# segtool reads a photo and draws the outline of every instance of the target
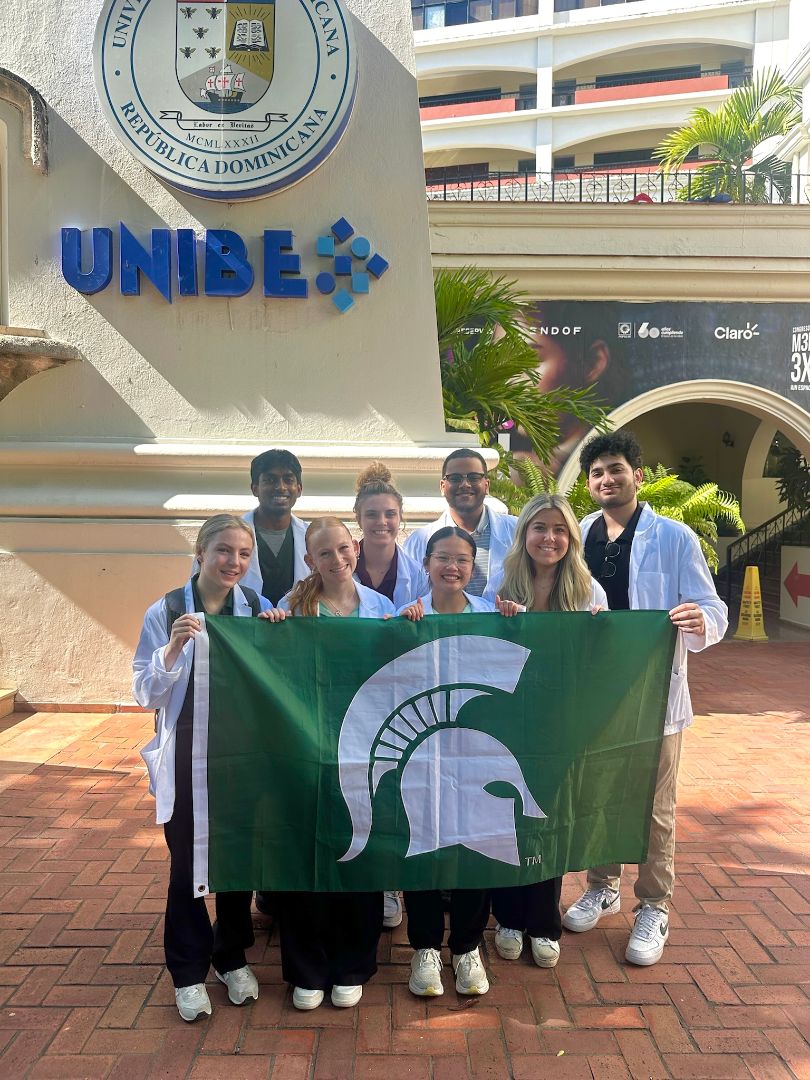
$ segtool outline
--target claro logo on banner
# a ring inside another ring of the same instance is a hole
[[[339,142],[353,109],[358,69],[350,16],[340,0],[179,0],[105,0],[97,26],[93,57],[97,89],[109,125],[135,158],[163,180],[189,193],[211,199],[242,200],[271,194],[304,178],[322,163]]]

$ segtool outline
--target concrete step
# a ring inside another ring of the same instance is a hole
[[[6,688],[0,687],[0,718],[10,715],[14,710],[16,694],[16,689],[12,688]]]

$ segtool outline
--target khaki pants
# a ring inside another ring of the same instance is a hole
[[[651,817],[647,861],[639,866],[634,893],[640,902],[668,912],[668,902],[672,897],[674,885],[675,817],[677,779],[681,750],[683,731],[663,736]],[[589,869],[588,874],[588,887],[619,889],[623,864],[611,864]]]

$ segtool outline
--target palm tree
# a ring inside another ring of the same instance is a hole
[[[678,198],[703,197],[727,194],[736,202],[768,202],[776,189],[783,203],[790,198],[791,165],[769,154],[755,164],[749,164],[755,149],[771,138],[785,135],[801,121],[801,88],[788,84],[777,70],[761,72],[753,82],[736,88],[725,102],[714,112],[704,108],[694,110],[687,124],[665,136],[654,152],[664,172],[679,169],[692,151],[708,148],[714,160],[694,170],[688,189],[681,189]]]
[[[544,393],[540,384],[537,353],[532,345],[527,295],[517,290],[514,284],[471,266],[454,271],[438,271],[434,281],[444,409],[448,428],[476,433],[482,446],[498,446],[498,433],[516,426],[524,431],[540,461],[548,462],[560,438],[559,417],[570,412],[588,426],[604,430],[605,414],[591,388],[580,389],[560,388]]]
[[[718,522],[730,525],[741,534],[746,531],[737,499],[731,494],[721,491],[716,483],[704,483],[696,487],[680,479],[659,463],[655,469],[644,467],[644,479],[637,496],[660,515],[682,522],[694,531],[698,537],[703,553],[711,570],[716,573],[720,566],[715,546],[718,538]],[[531,461],[513,461],[513,466],[521,475],[523,486],[519,487],[501,479],[491,480],[490,492],[506,503],[511,513],[517,513],[534,494],[557,491],[556,481],[542,472]],[[584,474],[580,473],[572,488],[566,494],[578,519],[598,509],[589,492]]]

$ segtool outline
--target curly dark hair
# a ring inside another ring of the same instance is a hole
[[[607,455],[624,457],[633,470],[642,468],[642,449],[634,435],[629,430],[619,430],[593,436],[583,447],[580,454],[580,467],[587,477],[593,462],[599,457]]]

